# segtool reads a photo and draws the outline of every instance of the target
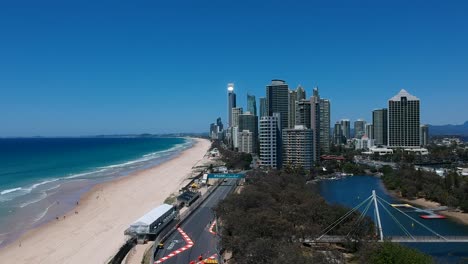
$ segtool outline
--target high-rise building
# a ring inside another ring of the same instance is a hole
[[[232,109],[232,114],[231,121],[232,119],[231,127],[239,127],[239,115],[243,114],[243,108],[239,107],[238,109],[237,107]]]
[[[234,91],[234,85],[233,83],[229,83],[227,87],[228,91],[228,127],[234,126],[232,124],[232,109],[236,107],[236,95]]]
[[[219,128],[219,131],[223,131],[224,127],[222,121],[221,122],[221,117],[218,117],[216,123]]]
[[[313,157],[314,153],[313,148],[313,137],[314,135],[313,130],[301,125],[297,125],[294,129],[287,129],[283,130],[283,166],[300,166],[308,170],[313,167]]]
[[[335,126],[334,127],[334,143],[335,145],[339,145],[343,144],[344,140],[344,138],[342,126],[340,122],[336,122]]]
[[[295,106],[296,113],[294,118],[296,123],[295,126],[300,125],[304,126],[309,129],[311,129],[311,101],[307,100],[303,99],[305,100],[295,101],[296,108]]]
[[[230,128],[231,130],[232,147],[234,150],[238,149],[239,145],[239,141],[238,143],[239,137],[238,138],[239,132],[239,128],[238,126],[234,126]]]
[[[218,138],[219,127],[214,123],[211,123],[210,126],[210,136],[211,140],[217,140]]]
[[[346,139],[347,140],[351,139],[351,131],[350,120],[348,119],[343,119],[339,122],[341,122],[341,126],[343,133],[343,135]]]
[[[288,127],[290,128],[294,128],[296,124],[296,119],[295,121],[296,115],[296,102],[298,102],[302,100],[305,100],[305,96],[306,94],[304,89],[302,86],[298,86],[295,90],[290,90],[289,93],[289,100],[288,121]]]
[[[306,93],[304,88],[300,85],[296,88],[296,100],[298,101],[307,99],[306,98]]]
[[[288,101],[289,99],[288,108],[289,106],[288,115],[288,128],[294,128],[296,121],[295,119],[296,115],[296,108],[297,96],[297,92],[293,90],[289,90],[288,95]]]
[[[397,95],[389,99],[388,118],[388,135],[389,147],[400,148],[415,148],[420,146],[420,100],[416,97],[410,94],[405,90],[401,90]]]
[[[281,118],[279,113],[273,113],[273,116],[267,116],[261,117],[260,121],[259,130],[259,143],[260,147],[259,152],[260,163],[262,167],[268,167],[278,169],[280,169],[282,164],[282,142],[281,135]]]
[[[313,131],[314,135],[313,145],[313,149],[314,153],[313,158],[314,161],[318,161],[320,156],[320,143],[321,121],[321,116],[320,97],[318,87],[313,88],[313,95],[310,99],[310,106],[311,112],[310,119],[311,117],[310,127]]]
[[[365,127],[366,135],[367,135],[369,139],[375,139],[374,136],[373,128],[373,124],[366,124]]]
[[[331,114],[330,116],[331,110],[331,104],[329,100],[327,99],[322,99],[321,97],[320,102],[320,133],[319,137],[320,145],[320,153],[324,153],[325,154],[330,152],[330,141],[331,135],[330,131],[331,125]]]
[[[420,145],[423,147],[427,146],[429,143],[429,126],[427,125],[421,125],[420,130]]]
[[[259,99],[260,103],[260,117],[267,116],[268,116],[267,107],[267,102],[265,97],[262,97]]]
[[[243,130],[243,131],[239,133],[238,138],[239,148],[239,152],[247,153],[252,154],[250,153],[255,153],[254,148],[255,148],[254,143],[254,134],[251,132],[247,130]]]
[[[254,95],[247,94],[247,111],[251,113],[255,116],[257,116],[257,112],[256,99]]]
[[[375,140],[375,145],[378,146],[387,146],[388,144],[388,110],[385,108],[381,109],[378,109],[373,111],[373,137]]]
[[[273,113],[279,113],[281,117],[280,120],[280,128],[284,129],[288,127],[288,113],[289,109],[288,104],[289,100],[289,91],[288,86],[284,80],[278,80],[274,79],[276,80],[272,80],[271,84],[267,85],[266,88],[267,110],[268,116],[273,116]]]
[[[359,139],[363,136],[365,135],[366,131],[365,132],[366,121],[362,120],[363,119],[358,119],[358,120],[354,122],[354,132],[355,138]]]
[[[252,142],[253,148],[251,152],[248,153],[258,153],[257,150],[258,127],[258,117],[249,112],[245,112],[247,113],[241,114],[239,116],[239,132],[248,131],[252,132],[253,138]]]

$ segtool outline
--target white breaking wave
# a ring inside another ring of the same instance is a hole
[[[37,203],[37,202],[41,201],[47,197],[47,194],[45,192],[41,192],[39,197],[30,201],[25,202],[21,204],[17,207],[22,208],[23,208],[31,204]]]
[[[31,185],[27,187],[16,187],[0,191],[0,202],[4,202],[13,200],[19,197],[30,193],[40,186],[57,181],[73,179],[88,176],[94,175],[107,172],[114,173],[114,169],[138,169],[139,164],[143,163],[159,158],[166,156],[174,152],[187,148],[193,144],[193,139],[185,138],[186,142],[174,145],[174,146],[168,149],[151,153],[145,154],[141,158],[134,160],[128,161],[123,163],[117,164],[101,167],[95,170],[82,173],[74,174],[66,177],[49,179]],[[30,204],[35,203],[45,198],[40,199],[36,199],[20,204],[19,207],[22,208]],[[58,188],[60,184],[46,190],[41,190],[41,197],[47,194],[44,192],[47,191]]]
[[[5,190],[0,192],[0,195],[3,195],[14,192],[21,190],[23,189],[20,187],[17,188],[14,188]]]
[[[33,220],[33,224],[41,220],[47,213],[50,208],[51,207],[56,203],[53,203],[50,205],[40,214]]]

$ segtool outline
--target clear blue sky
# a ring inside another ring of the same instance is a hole
[[[218,115],[226,119],[226,83],[235,82],[240,105],[245,106],[247,92],[264,97],[266,83],[275,78],[284,79],[294,88],[301,83],[310,95],[312,87],[318,84],[322,96],[332,100],[332,122],[342,118],[356,119],[362,117],[369,120],[372,109],[386,106],[387,100],[403,88],[422,99],[422,122],[434,124],[461,123],[468,119],[468,3],[447,1],[257,1],[133,1],[123,4],[118,1],[18,1],[0,2],[0,136],[58,136],[124,133],[197,132],[206,131]]]

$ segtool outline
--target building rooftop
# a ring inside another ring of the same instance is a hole
[[[402,97],[406,97],[408,99],[406,100],[415,101],[420,99],[413,95],[412,95],[409,93],[404,89],[402,89],[399,93],[390,99],[389,101],[401,101]]]
[[[160,206],[153,209],[140,218],[134,222],[131,226],[150,225],[165,213],[173,207],[172,205],[164,204],[160,205]]]

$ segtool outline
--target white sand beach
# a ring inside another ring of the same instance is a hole
[[[196,139],[196,144],[191,148],[183,152],[177,157],[157,166],[117,180],[97,185],[81,199],[77,207],[58,220],[50,222],[28,232],[15,242],[1,249],[0,248],[0,263],[104,263],[111,258],[124,242],[124,230],[134,221],[151,209],[162,204],[170,194],[180,189],[185,179],[189,176],[191,169],[204,155],[211,145],[208,140]]]

